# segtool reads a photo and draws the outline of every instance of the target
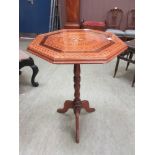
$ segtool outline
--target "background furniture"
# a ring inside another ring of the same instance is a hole
[[[127,39],[131,39],[135,38],[135,9],[131,9],[133,10],[128,11],[127,16],[127,27],[125,31],[125,36]]]
[[[105,25],[106,27],[105,22],[89,21],[83,21],[81,24],[81,28],[86,29],[91,29],[105,31],[105,27],[106,29]]]
[[[80,0],[66,0],[66,22],[64,28],[68,29],[70,28],[74,29],[73,28],[77,29],[80,28]]]
[[[127,46],[128,44],[128,49],[117,57],[117,60],[115,68],[114,76],[112,77],[115,77],[118,69],[119,63],[120,59],[121,60],[127,61],[126,71],[128,68],[130,63],[135,64],[135,60],[132,59],[135,53],[135,40],[129,40],[131,41],[126,41]],[[132,88],[134,86],[135,80],[135,73],[133,79],[132,84]]]
[[[75,89],[73,101],[69,100],[65,101],[64,108],[56,110],[60,113],[66,113],[69,109],[73,109],[75,115],[76,125],[76,142],[79,143],[79,117],[81,109],[84,108],[88,112],[92,112],[96,109],[89,107],[89,102],[85,100],[82,101],[80,98],[80,79],[81,81],[80,72],[80,64],[99,64],[108,62],[114,58],[118,55],[123,51],[127,49],[127,45],[123,42],[117,37],[111,33],[98,31],[94,30],[72,29],[65,29],[49,33],[38,35],[31,43],[28,48],[29,51],[34,54],[52,63],[57,64],[74,64],[74,89]]]
[[[84,19],[86,21],[104,21],[106,19],[106,15],[108,11],[116,6],[120,8],[124,11],[124,13],[129,10],[135,7],[135,0],[101,0],[81,0],[80,3],[80,21]],[[65,0],[59,0],[59,1],[61,8],[61,16],[62,26],[66,25],[65,24],[66,12],[65,10],[66,6]],[[124,18],[123,17],[121,26],[122,30],[126,29],[126,18]],[[75,0],[71,0],[73,1]]]
[[[33,72],[31,79],[31,82],[34,87],[36,87],[40,84],[37,82],[35,82],[35,78],[39,70],[37,66],[34,64],[34,60],[29,56],[25,53],[21,51],[19,53],[19,71],[20,75],[21,73],[20,69],[26,66],[32,67],[31,68]]]
[[[121,30],[120,27],[122,21],[123,15],[123,11],[120,9],[116,7],[112,9],[107,12],[106,21],[105,20],[106,24],[106,28],[107,28],[106,32],[111,32],[115,34],[119,37],[124,37],[124,31]]]

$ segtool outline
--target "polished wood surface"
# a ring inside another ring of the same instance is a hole
[[[63,29],[65,30],[61,30],[44,34],[39,35],[32,41],[28,47],[28,50],[32,53],[52,63],[59,64],[91,64],[105,63],[111,60],[121,53],[122,52],[127,49],[127,45],[115,35],[109,32],[103,32],[95,30],[81,29]]]
[[[80,20],[80,0],[66,0],[66,10],[67,22],[79,22]]]
[[[80,28],[80,0],[66,0],[66,20],[67,20],[65,24],[65,28]]]
[[[80,96],[80,83],[81,79],[80,74],[80,64],[74,64],[74,88],[75,92],[74,93],[74,99],[73,101],[69,100],[65,101],[64,106],[62,109],[58,109],[57,112],[62,113],[66,113],[69,109],[73,109],[75,115],[76,125],[76,142],[79,143],[79,120],[80,112],[82,108],[86,110],[86,112],[94,112],[95,110],[94,108],[90,108],[89,106],[89,102],[85,100],[81,101]]]
[[[74,97],[73,101],[69,100],[65,101],[63,108],[56,110],[60,113],[66,113],[69,109],[73,109],[75,115],[76,137],[76,142],[79,143],[79,118],[81,109],[84,108],[88,112],[94,112],[95,109],[89,107],[89,102],[85,100],[81,101],[80,96],[80,79],[81,81],[80,72],[80,64],[102,63],[106,63],[114,58],[122,52],[127,49],[127,45],[123,42],[117,37],[111,33],[107,32],[103,32],[95,30],[77,29],[64,29],[66,30],[61,30],[49,33],[43,34],[38,36],[32,41],[28,47],[28,50],[34,54],[50,62],[58,64],[74,64],[74,90],[75,88]]]

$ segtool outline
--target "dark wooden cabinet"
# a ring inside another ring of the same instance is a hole
[[[66,19],[65,28],[80,28],[80,0],[66,0]]]

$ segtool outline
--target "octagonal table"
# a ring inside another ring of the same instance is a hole
[[[80,64],[100,64],[107,63],[118,55],[122,52],[127,49],[127,45],[116,36],[109,32],[103,32],[95,30],[83,29],[65,29],[57,31],[39,35],[32,41],[28,47],[28,51],[38,56],[43,59],[55,64],[74,64],[74,86],[75,92],[73,101],[69,100],[65,101],[64,106],[56,111],[60,113],[66,113],[69,109],[73,109],[75,115],[76,125],[76,142],[79,143],[79,116],[82,107],[88,112],[94,112],[95,109],[89,107],[89,102],[86,100],[81,101],[80,96],[80,79],[81,81],[80,72]]]

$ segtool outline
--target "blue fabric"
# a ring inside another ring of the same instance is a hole
[[[125,36],[125,35],[124,31],[117,29],[107,29],[106,32],[111,32],[118,36],[122,36],[121,37]]]
[[[125,30],[125,35],[126,37],[130,37],[135,38],[135,30]]]
[[[24,33],[44,33],[49,32],[49,23],[51,0],[29,0],[29,2],[26,0],[19,0],[19,32]]]

